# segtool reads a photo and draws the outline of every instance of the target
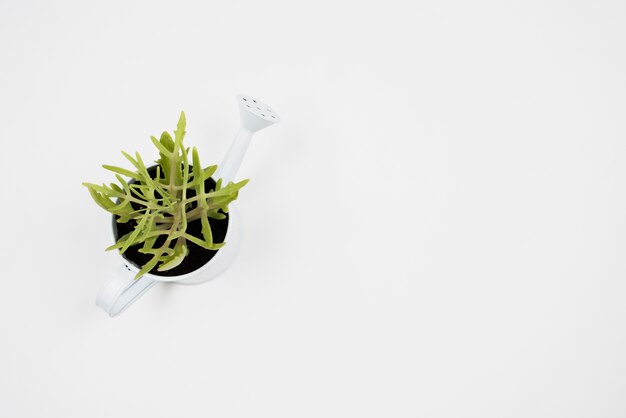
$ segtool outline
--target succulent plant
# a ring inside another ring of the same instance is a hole
[[[218,180],[214,189],[205,190],[205,180],[211,177],[217,169],[217,165],[202,168],[196,147],[191,150],[191,165],[188,150],[183,144],[186,126],[186,115],[182,111],[173,137],[167,132],[163,132],[159,138],[150,137],[159,152],[155,176],[151,176],[138,152],[134,157],[123,151],[124,157],[132,164],[133,170],[103,164],[104,169],[114,172],[119,184],[102,185],[83,183],[97,204],[117,217],[117,222],[134,224],[132,231],[120,237],[108,250],[118,249],[122,254],[131,246],[142,245],[139,252],[153,256],[142,266],[135,279],[151,271],[156,267],[158,271],[166,271],[178,266],[188,254],[188,241],[208,250],[218,250],[224,243],[214,243],[209,218],[224,219],[230,203],[237,199],[239,191],[249,180],[222,185],[222,179]],[[198,220],[202,223],[202,239],[188,233],[187,227],[190,222]],[[123,176],[132,180],[126,182]]]

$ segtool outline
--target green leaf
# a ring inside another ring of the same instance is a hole
[[[182,237],[189,241],[194,243],[199,246],[206,249],[213,250],[217,250],[221,248],[226,244],[224,243],[214,243],[213,245],[209,246],[203,241],[192,235],[188,234],[183,234]]]
[[[175,145],[174,141],[171,136],[167,131],[163,131],[161,135],[160,140],[161,143],[166,149],[169,153],[173,153]]]
[[[102,167],[110,171],[127,176],[127,177],[136,179],[141,180],[142,176],[139,174],[135,172],[119,167],[108,165],[102,165]]]
[[[118,185],[114,183],[110,183],[110,187],[114,190],[120,193],[124,193],[124,190]]]
[[[100,206],[106,210],[115,206],[115,203],[95,189],[94,186],[98,186],[88,183],[82,183],[88,190],[93,200]]]
[[[185,130],[186,128],[186,119],[184,111],[181,111],[181,112],[175,133],[176,142],[179,142],[179,144],[182,144],[183,139],[186,132]]]
[[[144,184],[149,185],[152,181],[152,180],[147,170],[147,168],[141,157],[141,155],[137,152],[136,151],[135,156],[137,162],[137,166],[139,171],[143,176],[143,180]]]
[[[201,219],[202,229],[202,234],[205,242],[208,247],[212,246],[213,244],[212,230],[211,229],[210,224],[206,215],[202,215],[200,219]]]
[[[123,188],[123,192],[127,193],[130,197],[131,193],[131,191],[129,185],[121,176],[116,174],[116,177],[118,181],[119,181]]]
[[[156,236],[145,239],[143,247],[139,251],[143,253],[148,253],[152,250],[155,243],[157,239],[157,236]]]
[[[132,218],[131,214],[121,214],[117,220],[117,223],[125,223],[129,222]]]
[[[138,163],[134,158],[124,151],[122,151],[123,156],[134,166],[138,169],[139,169]]]
[[[129,237],[131,236],[132,232],[132,231],[118,238],[117,242],[114,244],[106,248],[105,251],[110,251],[119,248],[121,248]]]
[[[148,216],[143,216],[140,220],[138,224],[132,232],[128,239],[126,239],[123,246],[121,247],[120,252],[122,255],[128,248],[128,247],[137,243],[136,239],[143,230],[143,228],[148,220]]]
[[[130,201],[126,200],[124,200],[119,204],[109,209],[109,213],[110,212],[117,215],[121,215],[130,213],[133,210],[131,204],[130,206]]]
[[[181,186],[183,181],[182,160],[181,153],[184,157],[185,151],[184,153],[183,141],[185,133],[186,121],[184,112],[181,113],[177,126],[177,128],[174,133],[175,135],[174,146],[168,164],[170,177],[168,184],[171,186]]]
[[[207,212],[207,216],[213,219],[220,220],[222,220],[226,218],[226,215],[223,214],[215,210],[211,210]]]
[[[163,235],[170,235],[170,231],[166,230],[159,230],[157,231],[151,231],[145,234],[145,235],[143,238],[147,239],[160,236]]]
[[[206,198],[212,198],[229,195],[237,191],[246,185],[249,181],[249,179],[245,179],[237,183],[230,183],[225,187],[215,191],[206,194]]]
[[[165,146],[165,144],[160,141],[155,137],[151,135],[151,140],[154,145],[159,149],[161,155],[167,158],[171,155],[171,151]]]
[[[209,178],[214,174],[218,167],[217,165],[211,165],[213,166],[209,166],[204,169],[204,179],[208,179]]]
[[[167,152],[167,153],[160,152],[160,157],[157,163],[161,166],[163,170],[164,180],[167,185],[170,181],[171,172],[171,159],[175,158],[174,151],[175,145],[174,141],[168,132],[164,131],[162,133],[159,141],[162,146]]]
[[[184,259],[188,254],[189,250],[188,249],[184,238],[179,238],[176,243],[174,250],[174,255],[170,257],[164,262],[159,266],[158,271],[166,271],[178,266]]]
[[[126,195],[123,193],[118,192],[105,185],[98,185],[90,183],[83,183],[83,185],[87,187],[91,191],[95,191],[109,198],[114,197],[120,198],[124,198]]]
[[[145,274],[149,272],[158,264],[160,260],[158,256],[154,256],[149,262],[145,264],[139,272],[135,275],[134,279],[136,280],[138,279]]]
[[[193,170],[194,180],[198,180],[195,185],[196,196],[204,196],[205,192],[204,182],[205,178],[205,171],[201,169],[201,166],[198,151],[194,146],[192,153],[193,163]],[[208,205],[205,198],[200,198],[198,201],[198,205],[202,208],[207,209]]]

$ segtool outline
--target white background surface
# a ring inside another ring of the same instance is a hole
[[[177,2],[41,2],[2,0],[0,6],[1,273],[0,286],[0,417],[609,417],[626,417],[626,260],[625,219],[626,3],[620,1],[479,1],[291,2],[287,1]],[[148,161],[154,154],[148,135],[174,129],[180,109],[188,114],[188,145],[199,146],[204,163],[219,163],[238,126],[234,93],[257,95],[282,114],[284,122],[257,135],[239,176],[252,179],[238,200],[247,234],[238,259],[225,275],[200,287],[158,286],[121,316],[112,320],[94,306],[95,293],[118,263],[117,255],[102,251],[110,243],[109,216],[91,201],[81,181],[110,181],[101,163],[125,164],[119,150],[140,151]]]

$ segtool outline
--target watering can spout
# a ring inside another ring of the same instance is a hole
[[[241,126],[237,135],[233,141],[215,176],[216,180],[221,178],[223,186],[233,180],[242,162],[251,140],[254,133],[266,127],[274,124],[280,122],[280,116],[269,106],[247,95],[238,95],[236,97],[240,113]]]

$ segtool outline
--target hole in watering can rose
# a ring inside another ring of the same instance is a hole
[[[172,269],[161,272],[157,271],[158,266],[153,269],[150,273],[155,275],[168,277],[181,275],[193,272],[203,266],[213,258],[218,251],[216,250],[207,250],[187,240],[187,245],[189,250],[189,254],[180,265]],[[143,245],[139,244],[128,248],[122,256],[129,262],[139,269],[153,257],[148,254],[143,254],[138,251]],[[229,219],[229,215],[225,214],[226,218],[222,220],[217,220],[209,218],[209,223],[211,227],[214,242],[219,243],[224,242],[228,226]],[[113,216],[113,228],[115,240],[124,235],[134,230],[137,224],[133,219],[127,223],[116,223],[118,216]],[[202,240],[203,239],[201,230],[202,226],[200,220],[195,220],[188,223],[187,232],[196,237]],[[210,190],[215,188],[215,181],[211,178],[205,181],[205,190]],[[155,244],[153,248],[160,248],[166,237],[160,237]],[[156,177],[156,165],[147,169],[151,177]],[[187,191],[187,196],[191,197],[195,196],[195,190],[191,189]],[[134,209],[139,209],[142,207],[135,203],[131,203]],[[194,201],[191,208],[195,208],[197,205]],[[133,179],[130,184],[137,183]],[[188,168],[191,172],[192,167]]]

